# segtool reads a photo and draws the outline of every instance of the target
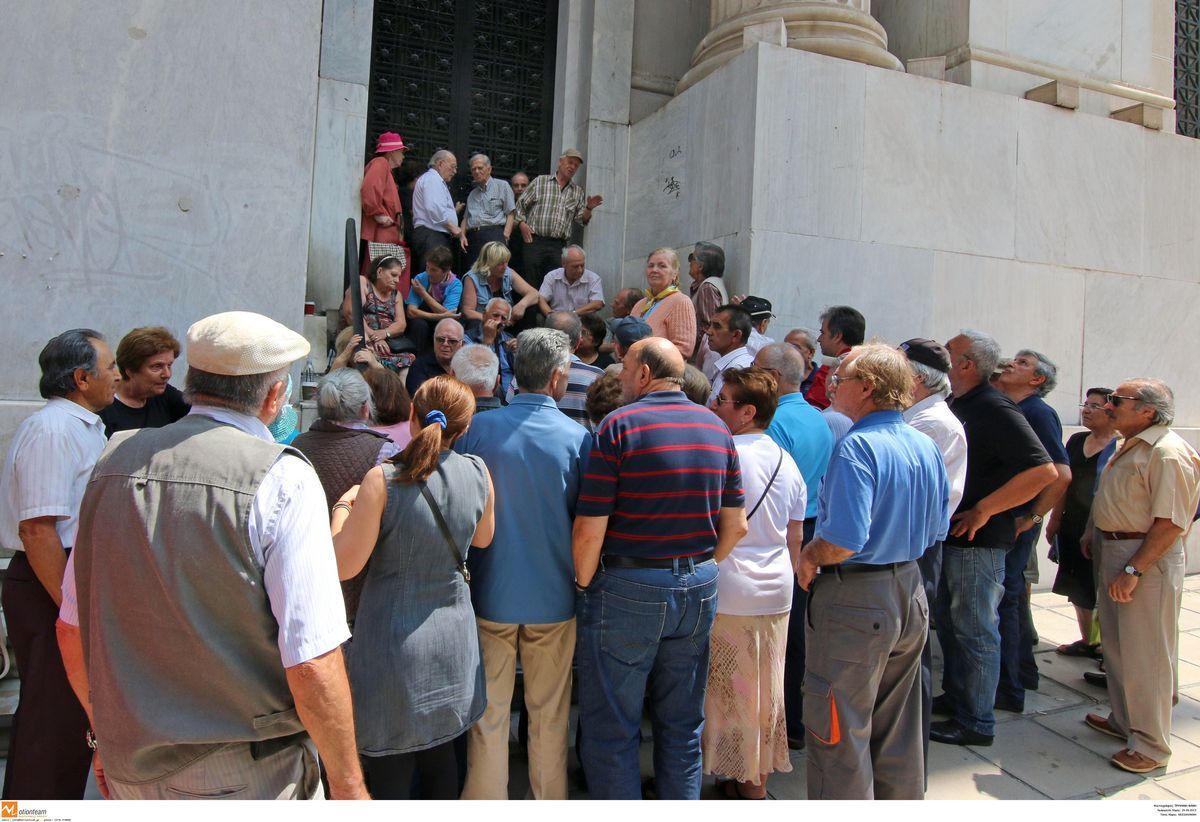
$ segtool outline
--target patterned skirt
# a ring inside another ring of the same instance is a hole
[[[711,632],[710,663],[705,706],[705,723],[702,736],[704,772],[745,782],[758,782],[761,774],[792,771],[788,752],[784,698],[784,671],[788,613],[756,616],[717,615]]]

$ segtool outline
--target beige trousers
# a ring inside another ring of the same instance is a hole
[[[1159,561],[1144,570],[1129,603],[1118,604],[1109,597],[1107,587],[1141,545],[1141,540],[1112,540],[1100,537],[1098,531],[1092,544],[1100,546],[1098,562],[1098,606],[1109,695],[1112,708],[1109,720],[1114,727],[1127,735],[1127,747],[1159,762],[1166,762],[1171,755],[1170,741],[1171,713],[1176,686],[1178,659],[1178,620],[1181,607],[1185,560],[1183,541],[1177,541]]]
[[[575,618],[559,623],[537,625],[503,624],[477,618],[480,642],[486,674],[487,706],[482,717],[468,732],[468,771],[462,799],[508,799],[509,735],[517,655],[523,667],[525,703],[529,714],[528,756],[530,791],[534,799],[567,799],[568,733],[572,663],[576,639]]]

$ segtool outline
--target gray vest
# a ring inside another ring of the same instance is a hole
[[[107,772],[119,781],[140,782],[162,778],[225,743],[276,738],[302,730],[277,646],[278,630],[249,541],[248,527],[252,498],[271,467],[287,449],[198,414],[163,428],[116,434],[97,463],[81,511],[81,528],[75,558],[81,631],[99,746]]]

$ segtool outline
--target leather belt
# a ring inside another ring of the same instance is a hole
[[[673,569],[676,562],[683,563],[690,560],[697,565],[714,559],[715,551],[711,550],[703,553],[675,558],[661,558],[657,559],[617,555],[602,555],[600,564],[605,568],[637,568],[660,569]]]
[[[1107,539],[1116,541],[1137,540],[1145,539],[1146,534],[1139,532],[1125,532],[1101,531],[1102,536]]]
[[[915,562],[915,560],[909,560],[892,563],[882,564],[847,563],[820,566],[821,574],[827,574],[845,575],[896,570]]]

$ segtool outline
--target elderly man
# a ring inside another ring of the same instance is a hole
[[[940,343],[924,338],[914,338],[903,343],[897,348],[907,356],[914,379],[913,403],[902,413],[906,422],[932,440],[941,454],[947,473],[950,488],[948,510],[954,511],[960,502],[965,485],[967,444],[965,431],[944,400],[950,393],[948,373],[950,369],[950,354]],[[927,634],[921,658],[922,726],[923,751],[927,762],[929,731],[931,723],[933,676],[932,645]],[[942,561],[942,544],[939,540],[927,547],[918,562],[927,599],[932,610],[940,584]]]
[[[508,797],[509,734],[516,661],[520,656],[530,731],[528,747],[530,789],[535,799],[567,799],[567,754],[572,661],[575,647],[574,569],[570,550],[572,519],[591,442],[590,434],[555,408],[567,389],[572,356],[570,343],[563,333],[550,329],[530,329],[519,336],[515,378],[522,391],[509,406],[475,420],[454,449],[483,457],[496,487],[496,531],[490,551],[471,552],[472,595],[487,679],[488,704],[482,719],[468,731],[468,773],[463,799],[504,799]]]
[[[772,373],[778,385],[778,406],[766,434],[790,454],[798,467],[807,488],[818,489],[826,472],[834,444],[834,438],[820,413],[803,398],[800,387],[806,365],[804,358],[796,348],[786,343],[772,343],[758,352],[753,364]],[[804,624],[807,592],[795,583],[786,645],[784,686],[789,748],[800,749],[805,746],[802,686],[806,654]],[[812,539],[815,530],[818,501],[818,493],[811,493],[807,501],[803,535],[806,543]]]
[[[502,407],[496,394],[500,378],[500,365],[497,356],[487,345],[473,344],[462,347],[451,359],[451,374],[470,388],[475,399],[475,415]]]
[[[623,367],[623,360],[628,350],[634,343],[651,336],[651,330],[648,324],[640,318],[630,317],[624,317],[616,322],[613,327],[614,349],[614,357],[616,361],[605,369],[609,373],[619,374]]]
[[[586,255],[582,247],[573,244],[564,247],[561,257],[562,267],[547,272],[540,288],[540,293],[553,311],[567,311],[582,315],[599,311],[605,306],[600,276],[585,267]]]
[[[1000,607],[1001,673],[996,698],[996,708],[1016,712],[1023,712],[1026,689],[1036,690],[1038,686],[1038,671],[1034,653],[1036,638],[1025,575],[1042,529],[1042,522],[1064,494],[1071,481],[1070,459],[1063,444],[1062,426],[1058,414],[1043,400],[1057,384],[1057,366],[1045,355],[1030,349],[1023,349],[1005,363],[999,376],[992,384],[1017,405],[1051,458],[1057,473],[1057,479],[1045,487],[1036,498],[1017,509],[1016,531],[1018,535],[1013,548],[1006,556],[1004,585],[1005,591]]]
[[[523,277],[534,289],[540,288],[545,274],[561,263],[562,248],[570,241],[574,223],[585,227],[590,221],[594,210],[603,203],[603,197],[599,194],[588,197],[580,186],[572,181],[584,161],[583,155],[576,149],[568,149],[559,157],[555,174],[537,176],[517,201],[515,216],[525,244]]]
[[[406,379],[406,387],[410,395],[415,395],[420,385],[432,377],[450,373],[450,364],[453,356],[464,343],[464,327],[454,318],[445,318],[438,322],[434,330],[434,345],[432,351],[418,357],[409,369]]]
[[[772,311],[772,305],[770,301],[764,298],[755,296],[745,296],[735,302],[749,312],[752,323],[752,329],[746,344],[749,351],[753,355],[767,345],[771,344],[775,341],[766,335],[771,319],[775,317]]]
[[[997,611],[1003,594],[1005,555],[1016,540],[1015,508],[1035,497],[1058,476],[1048,455],[1017,406],[987,382],[1000,359],[1000,349],[994,338],[966,328],[945,345],[951,361],[949,380],[955,399],[950,409],[963,425],[967,440],[967,464],[963,495],[943,547],[943,572],[935,605],[935,623],[944,659],[943,694],[933,700],[933,712],[950,715],[951,719],[931,724],[930,740],[959,745],[992,745],[994,730],[994,705],[1000,670],[1000,642]]]
[[[927,547],[947,535],[949,483],[941,456],[931,440],[905,424],[900,413],[910,402],[913,379],[903,354],[887,345],[873,344],[853,348],[830,380],[839,386],[833,404],[855,424],[835,449],[820,492],[819,516],[815,536],[802,550],[796,572],[801,586],[810,591],[806,627],[805,721],[809,735],[807,782],[809,799],[919,799],[923,797],[920,660],[928,629],[928,610],[917,561]]]
[[[575,353],[582,335],[582,325],[578,317],[574,313],[563,311],[554,311],[547,316],[546,327],[561,331],[567,335],[571,351],[568,381],[562,396],[557,398],[557,404],[564,414],[586,428],[589,432],[594,429],[586,409],[587,388],[604,373],[602,369],[582,362]]]
[[[853,346],[861,344],[865,337],[866,322],[862,314],[850,306],[839,305],[827,308],[820,316],[820,333],[817,340],[822,355],[827,358],[842,357]],[[821,365],[816,371],[806,392],[806,400],[819,409],[825,409],[831,405],[825,389],[826,378],[831,371],[831,366]]]
[[[111,437],[116,431],[165,426],[185,416],[189,409],[181,391],[170,384],[173,364],[180,352],[180,344],[165,327],[143,327],[133,329],[122,338],[116,352],[116,360],[121,376],[112,404],[98,413],[104,423],[106,436]]]
[[[1125,747],[1111,758],[1112,765],[1133,773],[1145,773],[1164,767],[1170,756],[1171,714],[1178,662],[1178,629],[1185,561],[1183,539],[1190,529],[1200,500],[1200,455],[1169,428],[1174,418],[1174,392],[1162,381],[1141,378],[1124,381],[1107,399],[1105,409],[1125,441],[1105,467],[1091,511],[1095,531],[1081,541],[1085,554],[1094,553],[1099,587],[1098,606],[1111,709],[1108,717],[1089,713],[1084,721],[1093,728],[1123,741]]]
[[[746,346],[752,329],[751,314],[741,306],[729,304],[718,307],[708,322],[706,330],[707,345],[710,350],[709,358],[703,370],[712,385],[708,404],[714,402],[724,383],[723,373],[728,369],[750,367],[753,363],[753,355]]]
[[[806,394],[814,379],[818,369],[813,365],[817,350],[816,341],[818,334],[806,328],[797,328],[791,330],[785,335],[784,342],[796,348],[804,358],[805,364],[804,379],[801,384],[801,392]]]
[[[525,272],[524,257],[524,249],[525,243],[521,241],[513,242],[510,237],[509,245],[511,256],[509,267],[516,271]],[[508,180],[514,196],[514,202],[520,198],[528,187],[530,182],[529,176],[524,171],[518,171]],[[515,205],[514,207],[514,221],[515,219]]]
[[[513,358],[516,345],[516,338],[506,330],[512,313],[512,305],[500,296],[487,301],[483,315],[483,321],[470,331],[467,336],[472,342],[485,346],[491,350],[499,362],[500,381],[496,393],[497,398],[506,397],[512,385],[513,377]]]
[[[448,184],[457,172],[457,161],[453,152],[443,149],[434,153],[429,162],[429,169],[417,179],[413,193],[413,217],[414,227],[411,246],[414,258],[411,270],[415,272],[425,271],[425,257],[433,248],[440,247],[450,248],[452,240],[462,236],[457,213]]]
[[[77,598],[65,595],[59,627],[63,656],[77,693],[87,700],[110,794],[116,799],[218,798],[320,798],[318,751],[334,798],[366,798],[356,747],[349,689],[340,646],[348,637],[321,483],[301,454],[272,440],[267,428],[287,402],[288,369],[310,349],[303,337],[264,316],[231,311],[197,321],[188,331],[186,394],[193,407],[188,417],[167,427],[117,434],[97,463],[81,509],[79,539],[74,559]]]
[[[480,250],[487,242],[500,241],[508,245],[513,226],[513,213],[515,209],[515,195],[509,183],[492,176],[492,167],[489,157],[483,154],[475,154],[470,158],[469,166],[473,184],[467,198],[459,242],[463,252],[462,269],[468,270],[477,258]]]
[[[689,292],[696,315],[697,336],[690,362],[700,368],[704,369],[709,352],[705,336],[707,325],[719,307],[731,302],[723,279],[725,264],[725,255],[722,247],[710,242],[698,242],[688,257],[691,281]]]
[[[0,542],[13,553],[0,593],[20,680],[19,699],[13,723],[3,787],[3,799],[82,799],[91,755],[84,737],[89,722],[67,679],[53,630],[63,596],[62,587],[70,549],[77,545],[80,505],[94,464],[106,445],[103,422],[97,413],[112,403],[118,374],[113,354],[98,331],[76,329],[59,334],[42,349],[38,361],[42,372],[38,390],[47,403],[19,425],[10,444],[0,477]]]
[[[573,535],[577,599],[580,720],[584,729],[583,764],[592,798],[633,799],[642,796],[638,752],[643,707],[648,695],[654,717],[654,768],[659,799],[698,799],[702,772],[700,741],[717,578],[716,562],[726,557],[748,529],[737,453],[727,427],[710,411],[689,401],[681,391],[685,361],[670,340],[649,337],[636,343],[627,351],[620,379],[626,406],[606,417],[598,431],[580,493]]]

